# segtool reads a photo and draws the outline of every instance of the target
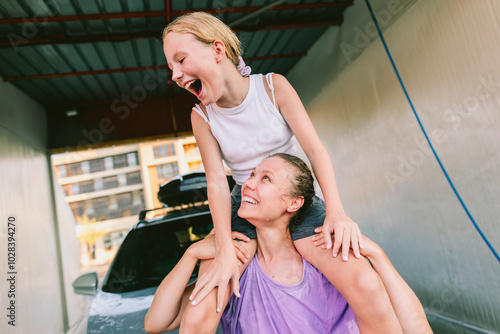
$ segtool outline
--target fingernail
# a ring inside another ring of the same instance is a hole
[[[345,255],[343,258],[344,261],[347,261],[348,259],[347,255],[346,257]]]
[[[217,308],[217,313],[218,313],[222,310],[220,308]]]
[[[192,294],[189,298],[189,300],[192,300],[193,298]]]
[[[366,247],[362,244],[360,246],[360,248],[364,249],[362,248]]]
[[[193,306],[197,304],[197,301],[195,300],[193,301],[192,302],[191,304],[193,305]]]
[[[337,257],[337,253],[335,253],[334,252],[333,257]]]
[[[240,292],[236,293],[236,295],[239,299],[240,296],[240,293],[238,293]]]
[[[316,241],[312,244],[317,245],[318,242]]]

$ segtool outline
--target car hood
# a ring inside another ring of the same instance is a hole
[[[144,318],[151,305],[157,287],[122,293],[110,293],[102,291],[98,292],[93,301],[89,313],[88,320],[87,333],[104,333],[108,334],[121,333],[144,333]]]

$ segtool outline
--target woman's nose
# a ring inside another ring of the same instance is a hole
[[[251,177],[247,179],[243,185],[243,187],[245,187],[253,190],[254,189],[255,189],[254,179],[256,178]]]

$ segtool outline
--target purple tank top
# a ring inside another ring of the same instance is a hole
[[[275,282],[265,274],[255,256],[240,279],[240,286],[241,298],[232,296],[222,316],[221,322],[224,334],[233,334],[302,333],[315,333],[322,334],[333,333],[346,334],[355,333],[360,334],[353,311],[340,293],[320,272],[303,258],[304,270],[301,282],[293,286],[285,286]]]

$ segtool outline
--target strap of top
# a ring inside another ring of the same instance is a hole
[[[209,123],[208,117],[207,116],[201,107],[197,104],[195,104],[194,108],[193,106],[193,110],[194,110],[203,118],[206,123]]]
[[[272,76],[273,72],[266,74],[266,80],[268,84],[270,90],[271,90],[273,101],[273,105],[276,106],[275,100],[274,89],[273,83],[272,80]]]

